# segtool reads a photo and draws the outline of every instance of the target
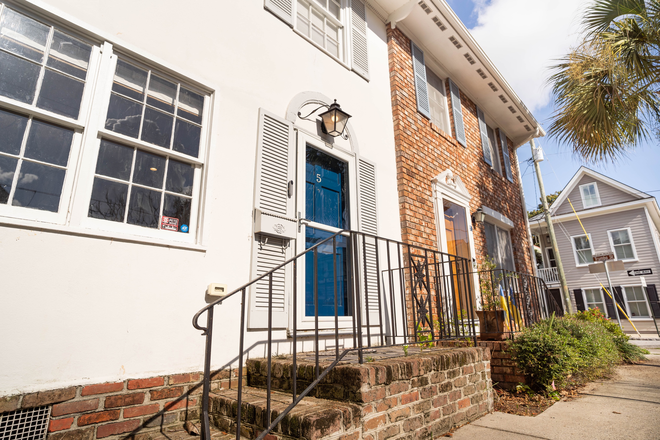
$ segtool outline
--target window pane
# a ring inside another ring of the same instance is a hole
[[[157,228],[160,210],[161,197],[161,193],[147,189],[133,186],[131,192],[128,214],[127,223],[152,228]]]
[[[11,190],[18,159],[12,158],[6,156],[0,155],[0,204],[6,204],[9,198]]]
[[[190,196],[192,195],[194,172],[194,166],[170,159],[168,169],[168,173],[166,183],[166,190]]]
[[[634,259],[634,255],[632,247],[632,245],[622,245],[618,246],[615,246],[615,251],[617,259],[621,260],[630,259]]]
[[[0,47],[8,51],[35,61],[39,63],[43,61],[44,52],[50,28],[32,19],[17,13],[5,7],[0,20]]]
[[[327,49],[330,54],[336,57],[339,57],[339,47],[336,41],[328,40],[327,43]]]
[[[174,139],[173,150],[189,155],[193,157],[198,157],[201,132],[201,128],[192,124],[186,122],[177,118]]]
[[[16,114],[0,110],[0,152],[3,152],[15,155],[19,155],[21,145],[28,119],[26,117]]]
[[[306,19],[300,16],[300,13],[298,16],[297,25],[297,29],[304,35],[308,37],[309,37],[310,33],[309,28],[309,21]]]
[[[57,212],[59,205],[60,198],[65,175],[65,170],[27,161],[24,161],[21,166],[16,189],[13,199],[12,205],[32,208],[42,210]]]
[[[575,240],[576,249],[581,250],[590,249],[590,245],[587,239],[587,237],[583,236],[579,237],[576,237]]]
[[[150,81],[147,100],[147,104],[151,105],[165,111],[172,113],[174,112],[174,103],[177,89],[177,85],[171,82],[158,77],[152,74]]]
[[[588,289],[586,290],[585,291],[585,295],[587,299],[587,302],[591,303],[598,302],[602,302],[602,298],[601,296],[600,289]]]
[[[165,171],[166,158],[142,151],[138,150],[136,155],[135,168],[133,176],[133,182],[139,184],[161,189],[163,185],[163,179]]]
[[[191,199],[182,197],[175,196],[170,194],[165,194],[165,202],[163,211],[163,215],[166,216],[175,218],[179,220],[179,231],[188,233],[190,222]]]
[[[318,28],[319,31],[322,32],[324,31],[324,23],[325,19],[323,15],[318,12],[314,9],[312,9],[312,15],[311,17],[312,25]]]
[[[339,4],[332,0],[329,0],[329,10],[335,18],[340,19],[340,8]]]
[[[106,121],[105,128],[131,137],[137,138],[138,136],[143,105],[114,94],[110,96],[110,102]]]
[[[55,30],[49,53],[49,57],[47,63],[48,66],[69,74],[83,80],[86,78],[86,74],[91,53],[91,46],[80,41],[56,30]]]
[[[313,26],[312,27],[312,33],[311,37],[313,41],[322,47],[326,47],[324,45],[324,34],[317,28]]]
[[[67,166],[74,131],[36,120],[33,120],[31,126],[26,146],[25,157],[61,166]]]
[[[119,222],[123,222],[124,218],[128,188],[128,185],[101,179],[97,177],[94,182],[88,215],[89,217]]]
[[[96,168],[96,173],[107,176],[127,181],[129,180],[131,171],[134,149],[128,147],[103,140],[100,146],[99,155]]]
[[[585,250],[581,251],[578,251],[578,258],[579,264],[589,264],[593,262],[593,256],[591,250]]]
[[[645,300],[644,296],[644,292],[643,292],[641,287],[637,286],[633,287],[625,287],[625,293],[628,300],[629,301],[636,301],[640,300],[644,301]]]
[[[147,72],[121,60],[118,60],[117,66],[112,89],[114,91],[135,99],[141,102],[143,101],[145,88],[147,79]]]
[[[202,115],[203,111],[204,97],[181,87],[180,91],[179,100],[179,109],[177,115],[194,122],[198,124],[202,124]]]
[[[171,141],[171,137],[174,117],[165,113],[147,107],[145,110],[144,119],[144,123],[141,136],[144,141],[163,147],[169,148]]]
[[[82,96],[83,95],[84,83],[51,70],[46,69],[37,104],[38,107],[66,116],[76,119],[78,118]]]
[[[36,85],[41,67],[40,66],[4,52],[0,51],[0,95],[26,103],[31,104],[34,100]]]

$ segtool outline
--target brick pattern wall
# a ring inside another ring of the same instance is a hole
[[[511,358],[511,354],[507,352],[508,341],[499,342],[487,341],[480,341],[477,346],[489,348],[491,353],[491,375],[493,383],[500,388],[507,389],[514,389],[519,384],[527,384],[527,379],[523,372],[517,367],[515,362]]]
[[[0,397],[0,413],[41,406],[52,405],[51,418],[48,430],[48,440],[83,440],[123,438],[129,435],[135,439],[146,440],[154,436],[160,435],[160,428],[179,425],[188,420],[199,420],[202,386],[201,382],[202,374],[197,372],[138,379],[132,379],[116,382],[76,386],[61,389],[4,397]],[[235,371],[223,370],[212,375],[211,388],[215,390],[227,388],[235,388],[238,384]]]
[[[403,240],[409,243],[437,249],[438,241],[432,191],[432,179],[449,168],[462,179],[472,197],[469,216],[479,207],[483,205],[501,213],[515,223],[511,235],[517,271],[532,273],[532,264],[524,218],[525,210],[521,202],[517,170],[519,165],[512,143],[508,144],[514,182],[509,182],[504,175],[497,174],[484,160],[477,115],[476,106],[461,90],[461,100],[467,143],[467,148],[460,145],[451,134],[455,132],[451,103],[451,99],[447,99],[452,133],[445,133],[417,111],[410,41],[398,28],[393,30],[387,27],[392,104],[396,151],[398,188],[402,234]],[[481,264],[487,252],[484,227],[478,225],[473,231],[477,263]],[[505,164],[500,151],[500,163]]]

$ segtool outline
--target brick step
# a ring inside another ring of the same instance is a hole
[[[322,438],[327,439],[333,439],[358,432],[360,426],[361,408],[356,405],[314,398],[306,397],[294,408],[272,432],[269,438],[318,440]],[[266,426],[266,415],[267,409],[266,390],[244,386],[242,400],[242,417],[241,436],[250,439],[256,438]],[[213,393],[210,397],[210,414],[213,424],[220,430],[235,434],[236,430],[237,402],[237,390],[232,389]],[[275,391],[271,392],[271,421],[290,405],[292,398],[291,394]]]

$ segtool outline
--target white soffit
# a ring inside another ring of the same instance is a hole
[[[400,20],[392,25],[400,26],[406,35],[411,38],[429,55],[434,59],[459,87],[466,94],[481,108],[497,127],[501,127],[516,146],[520,146],[533,137],[544,136],[545,133],[534,117],[474,39],[464,25],[444,0],[371,0],[380,5],[395,20]]]

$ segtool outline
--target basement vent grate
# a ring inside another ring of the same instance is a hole
[[[479,74],[482,79],[486,79],[487,77],[487,76],[482,69],[477,69],[477,73]]]
[[[463,48],[462,47],[462,46],[458,40],[453,36],[452,36],[448,38],[457,49]]]
[[[32,440],[45,439],[51,411],[51,405],[41,407],[19,410],[0,415],[0,440]]]
[[[524,125],[524,127],[528,132],[531,131],[531,127],[530,129],[529,125]]]
[[[500,100],[504,103],[508,103],[508,101],[504,95],[499,95]]]
[[[465,53],[464,56],[471,65],[474,65],[476,62],[473,58],[469,53]]]
[[[491,82],[487,84],[489,85],[488,86],[495,92],[499,91],[498,90],[498,88],[493,84],[495,83]]]
[[[520,123],[524,123],[524,119],[519,115],[518,117],[517,115],[517,119]]]
[[[437,16],[434,16],[433,19],[434,22],[441,31],[445,31],[447,29],[446,27],[440,20]]]
[[[508,108],[512,114],[518,113],[517,112],[513,106],[509,106]]]
[[[422,1],[420,1],[419,4],[424,11],[428,14],[431,14],[432,12],[431,8],[424,2]]]

